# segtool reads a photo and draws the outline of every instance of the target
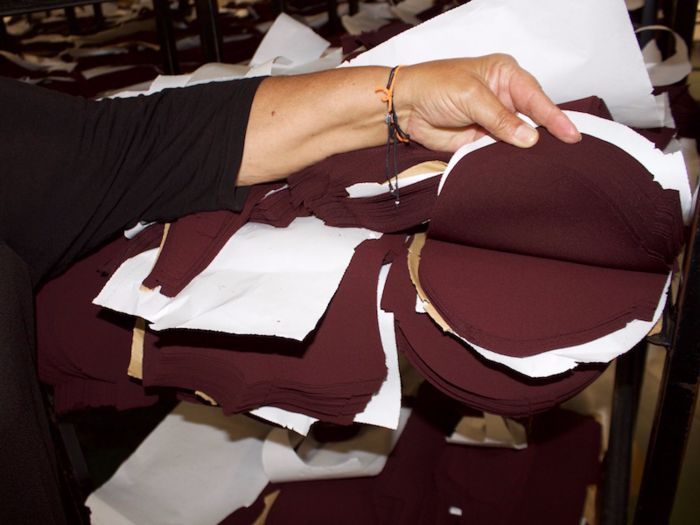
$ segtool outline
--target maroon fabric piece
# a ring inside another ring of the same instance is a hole
[[[676,136],[677,132],[676,128],[669,128],[664,127],[660,128],[640,129],[635,129],[636,132],[643,136],[648,140],[654,143],[655,147],[661,150],[664,150]]]
[[[92,304],[92,300],[107,282],[109,275],[101,270],[116,268],[123,260],[142,251],[157,247],[162,233],[162,226],[153,226],[130,241],[121,236],[96,252],[80,261],[59,277],[45,284],[36,297],[37,338],[38,344],[38,372],[40,380],[54,388],[54,406],[57,413],[102,406],[113,406],[120,410],[154,404],[157,400],[157,396],[147,392],[141,384],[129,378],[127,372],[129,361],[134,318]]]
[[[232,235],[248,222],[255,207],[262,202],[266,194],[281,187],[284,183],[273,183],[251,187],[243,209],[239,213],[225,210],[200,213],[184,217],[171,224],[167,236],[155,265],[143,282],[144,286],[153,289],[160,285],[160,293],[172,298],[193,280],[215,257]],[[260,221],[264,220],[266,214],[262,213],[258,216]],[[290,214],[282,216],[288,218]]]
[[[373,525],[378,523],[370,504],[377,481],[375,477],[307,481],[279,484],[280,491],[265,521],[266,525],[318,525],[334,523]]]
[[[420,257],[419,279],[430,301],[455,331],[479,346],[508,355],[523,356],[587,342],[617,330],[633,319],[650,320],[668,274],[683,243],[684,230],[677,191],[663,190],[634,158],[616,147],[588,135],[577,145],[565,145],[541,130],[538,145],[525,151],[499,142],[463,157],[447,180],[435,208],[427,233],[428,239]]]
[[[586,113],[610,120],[614,120],[604,101],[598,97],[592,96],[559,104],[558,107],[563,110],[576,111]]]
[[[533,420],[528,448],[521,451],[452,445],[445,442],[445,429],[435,422],[434,412],[445,408],[431,404],[427,410],[416,407],[383,470],[377,477],[285,483],[276,485],[281,490],[265,522],[271,525],[316,524],[337,523],[439,525],[455,524],[484,525],[532,525],[546,523],[573,525],[580,523],[587,485],[598,482],[601,427],[591,418],[559,409],[538,416]],[[449,513],[450,506],[462,510],[461,517]],[[448,414],[442,413],[443,423],[450,419]]]
[[[386,183],[386,146],[381,146],[332,156],[317,164],[290,176],[288,182],[294,204],[303,206],[330,226],[345,227],[362,227],[381,232],[396,232],[410,229],[428,220],[432,214],[439,177],[409,186],[403,187],[399,181],[400,206],[396,207],[394,198],[390,193],[377,197],[350,199],[345,188],[357,183],[366,182]],[[452,154],[431,151],[414,144],[396,146],[398,173],[420,163],[435,160],[448,162]]]
[[[273,338],[186,331],[171,331],[158,334],[147,333],[144,355],[143,380],[145,385],[170,386],[193,391],[201,391],[214,398],[226,413],[242,412],[265,405],[278,407],[301,412],[326,421],[347,425],[378,390],[387,375],[376,318],[376,286],[379,270],[389,253],[398,251],[403,243],[403,236],[385,236],[380,240],[367,241],[359,246],[326,313],[315,330],[302,342]]]
[[[433,241],[425,246],[420,269],[421,281],[431,302],[455,332],[469,341],[487,349],[515,357],[531,356],[546,351],[580,344],[591,341],[623,328],[632,319],[650,321],[661,297],[668,276],[661,274],[630,272],[567,262],[565,268],[557,261]]]
[[[394,260],[387,281],[382,299],[382,308],[395,314],[398,347],[424,378],[446,395],[468,406],[491,413],[511,417],[524,417],[547,410],[572,397],[589,385],[606,369],[607,365],[578,366],[575,370],[549,378],[533,379],[482,358],[466,344],[441,330],[427,314],[415,312],[416,289],[410,279],[405,252]]]
[[[403,523],[432,524],[432,520],[438,509],[438,490],[435,479],[434,470],[446,444],[445,437],[451,434],[459,419],[453,402],[436,390],[430,384],[424,383],[420,388],[412,406],[413,410],[404,430],[379,477],[373,500],[373,505],[378,517],[378,523],[385,524]]]
[[[700,105],[693,98],[689,92],[688,84],[679,86],[667,86],[654,89],[654,94],[659,94],[664,92],[668,93],[672,113],[678,132],[678,137],[695,138],[698,142],[698,148],[700,148]]]
[[[582,517],[587,486],[599,482],[599,458],[601,439],[601,427],[593,418],[562,410],[554,410],[535,417],[532,422],[532,431],[528,437],[528,447],[523,450],[492,449],[447,445],[436,467],[436,480],[441,501],[440,512],[433,522],[437,525],[452,523],[475,525],[539,525],[543,523],[555,523],[563,525],[578,525]],[[453,506],[462,510],[462,518],[456,521],[443,510]]]
[[[272,525],[347,523],[368,525],[379,524],[428,524],[435,513],[437,500],[433,470],[445,445],[445,437],[454,426],[458,418],[452,409],[451,403],[436,392],[428,385],[424,385],[420,390],[410,417],[382,472],[375,477],[286,483],[277,485],[281,491],[270,511],[266,523]]]
[[[255,501],[250,506],[241,508],[235,511],[221,521],[218,525],[251,525],[255,522],[265,509],[265,503],[264,499],[270,494],[280,489],[283,485],[271,483],[267,485]]]
[[[266,224],[280,228],[288,227],[293,220],[299,217],[306,217],[311,215],[308,211],[293,203],[288,186],[285,186],[269,194],[252,209],[249,221],[257,223]]]

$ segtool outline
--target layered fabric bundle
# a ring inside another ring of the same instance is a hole
[[[397,146],[396,165],[396,178],[394,178],[394,157],[389,155],[385,146],[376,147],[332,156],[325,160],[290,176],[288,181],[293,203],[303,207],[330,226],[345,227],[362,227],[375,231],[387,233],[404,231],[422,224],[430,219],[437,194],[439,179],[452,155],[428,150],[416,144],[401,144]]]
[[[607,363],[583,366],[552,378],[535,379],[516,372],[482,357],[451,334],[443,332],[427,314],[415,312],[416,290],[410,278],[408,264],[408,247],[394,260],[386,285],[381,308],[393,312],[396,322],[396,334],[398,347],[423,377],[443,393],[465,405],[490,413],[511,417],[521,417],[545,411],[572,397],[594,381],[607,367]]]
[[[74,265],[58,278],[46,283],[38,293],[35,302],[37,322],[38,372],[40,380],[54,389],[54,408],[58,414],[92,407],[113,406],[120,410],[153,404],[158,400],[157,392],[150,392],[127,375],[134,323],[133,317],[94,305],[92,300],[122,261],[133,255],[158,246],[163,234],[163,225],[153,225],[131,240],[120,237]]]
[[[387,374],[376,314],[376,298],[379,270],[386,260],[392,260],[403,244],[403,237],[385,236],[380,239],[366,241],[359,246],[326,313],[313,333],[301,342],[280,338],[246,336],[194,331],[147,332],[143,352],[143,382],[145,386],[175,387],[203,393],[208,399],[212,399],[228,414],[246,412],[262,406],[270,406],[305,414],[321,420],[338,424],[350,424],[358,413],[362,412],[373,395],[378,392]]]
[[[169,297],[175,297],[209,264],[232,235],[248,222],[267,224],[277,227],[286,227],[297,217],[316,216],[329,226],[366,228],[378,232],[397,232],[411,229],[429,220],[436,199],[439,177],[443,172],[452,154],[434,152],[417,145],[402,146],[397,157],[398,180],[391,181],[392,188],[399,186],[400,206],[396,207],[394,194],[390,190],[386,167],[386,148],[378,147],[336,155],[288,177],[288,184],[278,183],[263,184],[247,189],[248,193],[243,209],[239,213],[228,211],[206,212],[182,218],[170,225],[157,261],[143,285]]]
[[[607,363],[642,340],[661,317],[672,273],[684,243],[686,217],[690,198],[684,167],[677,157],[664,155],[631,129],[587,114],[568,112],[583,134],[581,143],[566,146],[542,129],[539,142],[531,149],[521,149],[491,141],[454,156],[441,182],[440,191],[427,232],[414,238],[408,256],[412,280],[419,297],[417,310],[430,316],[441,329],[465,343],[465,351],[476,351],[484,358],[506,366],[535,379],[565,373],[581,363]],[[589,100],[584,106],[594,110],[597,105]],[[424,350],[414,347],[414,355]]]
[[[523,450],[493,449],[448,444],[445,440],[446,430],[455,424],[454,414],[440,397],[422,388],[407,424],[381,473],[375,477],[271,484],[252,508],[257,514],[242,509],[222,521],[221,525],[249,523],[262,512],[264,497],[275,491],[277,495],[267,509],[265,523],[285,525],[334,522],[371,524],[390,523],[432,524],[538,524],[542,523],[577,524],[581,522],[587,487],[598,482],[601,428],[593,418],[562,410],[556,410],[533,417],[528,448]]]
[[[387,372],[377,319],[377,284],[381,267],[394,258],[404,244],[404,236],[389,236],[366,241],[359,246],[327,311],[315,331],[302,342],[281,338],[236,335],[214,332],[183,330],[156,332],[134,328],[134,318],[93,305],[90,301],[107,280],[107,273],[136,251],[156,247],[164,230],[161,226],[144,231],[132,240],[118,239],[82,261],[42,290],[37,299],[39,341],[42,347],[39,371],[43,382],[54,386],[57,412],[108,405],[124,409],[154,403],[159,387],[174,388],[183,399],[217,403],[226,414],[247,412],[263,406],[275,407],[337,424],[351,424],[386,380]],[[128,368],[132,377],[124,374]]]
[[[386,378],[385,351],[389,351],[377,328],[376,290],[380,266],[394,259],[380,306],[395,315],[395,343],[425,378],[452,399],[487,412],[514,417],[530,415],[550,409],[581,391],[603,372],[610,360],[643,339],[660,313],[671,273],[684,240],[682,193],[673,188],[675,173],[663,173],[645,150],[639,160],[608,137],[599,138],[585,131],[609,120],[570,112],[585,135],[581,144],[565,146],[541,129],[539,143],[527,151],[492,141],[451,157],[414,146],[396,148],[400,206],[395,206],[397,178],[388,182],[384,147],[337,155],[291,176],[288,181],[249,188],[243,211],[202,213],[147,230],[119,248],[108,248],[50,285],[38,301],[39,312],[55,308],[61,294],[49,292],[74,287],[67,280],[92,266],[95,294],[106,277],[94,275],[94,268],[106,269],[104,259],[121,261],[161,242],[158,256],[136,284],[141,293],[177,298],[184,288],[194,286],[224,246],[252,221],[267,224],[282,232],[300,217],[321,216],[328,226],[371,227],[390,233],[368,235],[376,240],[360,241],[330,304],[322,305],[315,329],[299,340],[239,333],[225,326],[204,330],[144,330],[131,343],[128,317],[119,321],[123,334],[110,339],[121,347],[111,354],[123,364],[127,344],[131,355],[129,370],[146,387],[172,387],[192,399],[195,393],[231,414],[269,406],[336,423],[348,423],[361,413]],[[47,382],[75,384],[80,373],[69,372],[70,380],[58,379],[64,344],[50,329],[41,343],[49,364],[43,368]],[[601,99],[591,98],[565,106],[609,117]],[[108,316],[92,305],[70,319],[104,324]],[[105,378],[111,390],[116,383],[113,371],[95,372],[90,380]],[[87,338],[83,350],[74,352],[78,360],[90,357]],[[66,394],[65,408],[81,406],[76,397]],[[74,369],[90,370],[93,365],[73,364]],[[193,296],[177,308],[192,308]],[[57,386],[58,399],[71,389]],[[124,386],[135,392],[133,381],[123,380]],[[106,403],[96,398],[85,405]],[[300,295],[293,301],[309,302]]]
[[[587,134],[579,144],[568,146],[541,130],[539,143],[527,151],[498,143],[468,154],[455,165],[442,190],[420,253],[419,280],[426,297],[456,334],[483,348],[517,357],[588,342],[620,329],[634,319],[651,321],[684,239],[684,228],[678,192],[664,190],[644,166],[619,148]]]
[[[226,211],[205,212],[184,217],[170,224],[163,239],[160,255],[150,273],[143,282],[144,286],[151,289],[159,287],[159,293],[172,298],[182,291],[202,270],[208,266],[231,236],[249,221],[281,227],[289,226],[294,218],[308,215],[292,204],[287,185],[283,183],[268,183],[246,189],[245,204],[240,212]]]

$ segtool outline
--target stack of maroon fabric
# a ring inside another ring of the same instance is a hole
[[[130,358],[134,318],[94,306],[91,301],[105,283],[109,274],[127,257],[158,246],[164,228],[153,226],[130,241],[120,238],[79,263],[65,274],[48,284],[37,296],[37,311],[40,351],[39,370],[42,381],[55,387],[56,411],[63,412],[80,408],[112,405],[122,409],[150,404],[156,400],[149,392],[157,392],[159,387],[171,387],[191,401],[194,392],[201,392],[214,399],[227,414],[246,412],[262,406],[275,406],[337,424],[350,424],[381,386],[387,374],[377,320],[377,285],[380,268],[400,251],[405,237],[388,235],[376,240],[368,240],[359,246],[326,313],[315,330],[302,342],[269,337],[235,335],[185,330],[145,333],[142,383],[129,378],[126,373]]]
[[[290,525],[316,523],[361,523],[366,524],[407,523],[419,525],[450,524],[491,525],[518,523],[523,525],[548,523],[578,525],[582,518],[587,486],[598,482],[601,429],[594,419],[563,410],[555,410],[532,418],[527,448],[523,450],[494,449],[448,444],[444,438],[455,424],[455,414],[443,400],[422,388],[407,424],[381,473],[377,477],[285,483],[270,485],[263,494],[280,490],[267,515],[266,523]],[[225,519],[221,525],[251,523],[264,508],[262,498],[248,509],[242,509]]]
[[[400,203],[397,208],[395,195],[390,192],[375,197],[349,198],[346,188],[361,182],[387,183],[387,175],[395,187],[393,156],[388,154],[386,146],[382,146],[336,155],[290,176],[288,180],[293,203],[303,207],[330,226],[345,227],[361,227],[380,232],[397,232],[414,228],[430,219],[437,194],[439,176],[407,186],[398,181],[398,195]],[[451,154],[432,151],[415,144],[397,144],[396,149],[396,174],[425,162],[436,161],[450,162]]]
[[[512,417],[522,417],[547,410],[574,396],[591,383],[607,368],[607,364],[583,366],[565,374],[551,378],[537,379],[530,378],[483,358],[455,337],[442,331],[427,314],[415,312],[416,290],[410,278],[407,260],[408,249],[393,261],[382,301],[382,308],[394,313],[399,348],[424,378],[445,394],[466,405],[491,413]]]
[[[622,328],[633,319],[651,321],[669,275],[684,244],[684,228],[678,191],[664,190],[638,161],[616,146],[587,135],[577,145],[565,145],[542,130],[538,144],[524,151],[500,142],[468,154],[456,164],[442,189],[429,226],[419,269],[419,279],[428,299],[455,332],[476,345],[506,355],[521,357],[589,342]]]
[[[167,386],[202,392],[214,399],[226,413],[239,413],[263,406],[272,406],[306,414],[324,421],[340,424],[350,424],[356,414],[362,411],[372,396],[378,391],[386,376],[385,360],[381,345],[376,310],[376,295],[379,270],[387,259],[391,259],[403,244],[403,237],[386,236],[378,240],[367,240],[359,246],[324,316],[315,330],[303,341],[299,342],[278,338],[234,335],[175,330],[160,334],[148,333],[144,350],[143,381],[145,386]]]
[[[55,411],[60,413],[92,407],[113,406],[121,410],[155,403],[158,399],[157,392],[151,392],[127,375],[134,322],[133,317],[99,307],[91,303],[93,299],[122,261],[142,251],[157,247],[163,235],[163,226],[152,226],[130,241],[122,237],[108,244],[95,253],[77,263],[61,276],[45,284],[36,296],[38,360],[38,373],[41,381],[53,387]]]

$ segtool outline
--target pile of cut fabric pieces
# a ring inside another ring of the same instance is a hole
[[[579,523],[585,487],[597,481],[601,427],[591,419],[554,408],[584,390],[603,373],[610,361],[642,341],[660,322],[684,242],[692,200],[682,155],[661,153],[674,134],[665,129],[643,131],[656,145],[612,118],[618,110],[594,96],[560,104],[585,137],[578,145],[563,145],[541,128],[539,144],[525,151],[485,138],[452,154],[429,151],[416,144],[397,145],[397,176],[387,178],[386,146],[337,155],[274,183],[248,188],[242,212],[205,212],[167,224],[140,225],[80,262],[41,290],[36,302],[40,379],[53,387],[56,410],[62,412],[107,405],[123,409],[155,403],[161,388],[175,390],[181,399],[239,422],[244,413],[304,435],[317,435],[324,428],[354,432],[393,430],[395,447],[379,470],[349,479],[295,483],[268,474],[259,478],[253,496],[204,520],[191,486],[179,498],[200,523],[253,523],[265,512],[269,523],[482,523],[542,522]],[[465,418],[477,414],[516,418],[527,430],[527,450],[479,449],[451,446],[445,440]],[[406,394],[401,375],[408,366],[425,381],[415,398]],[[539,0],[555,18],[559,3]],[[112,501],[122,501],[130,482],[121,485]],[[487,3],[476,0],[463,7],[476,12]],[[133,523],[166,523],[165,516],[152,520],[134,518]],[[407,423],[402,401],[413,409]],[[122,478],[136,481],[142,474],[122,474]],[[271,427],[253,433],[263,440]],[[483,474],[498,473],[488,483]]]
[[[577,146],[565,146],[543,130],[535,148],[523,150],[492,141],[457,158],[412,145],[398,149],[400,204],[386,181],[384,147],[337,155],[289,177],[288,182],[251,187],[243,211],[200,213],[167,225],[152,225],[130,240],[122,237],[85,259],[43,289],[37,301],[42,380],[55,386],[57,409],[63,411],[106,403],[123,408],[143,403],[143,387],[122,377],[126,369],[146,387],[170,387],[218,404],[229,415],[268,405],[339,424],[350,424],[387,379],[386,338],[382,339],[377,306],[395,316],[396,345],[424,377],[447,395],[476,409],[519,418],[546,410],[575,395],[600,375],[609,361],[643,339],[659,320],[686,230],[677,189],[664,189],[655,173],[661,153],[650,147],[639,161],[618,146],[584,132],[588,121],[628,131],[633,140],[647,141],[614,122],[579,112],[568,112],[586,136]],[[326,278],[304,267],[308,256],[337,265],[332,277],[339,280],[326,309],[315,308],[315,317],[298,312],[289,322],[288,338],[242,331],[254,322],[233,315],[276,316],[275,298],[265,294],[259,302],[248,300],[259,280],[276,273],[272,287],[294,280],[277,295],[285,308],[314,309],[307,301],[328,291],[313,284]],[[232,288],[217,262],[223,260],[244,277],[245,294]],[[266,252],[279,261],[252,260],[232,263],[240,251]],[[156,329],[91,303],[95,295],[97,303],[133,315],[143,312]],[[605,113],[601,100],[592,98],[565,106]],[[222,333],[221,322],[239,328],[242,333]],[[389,268],[385,286],[377,292],[382,268]],[[284,235],[294,238],[290,246],[274,247]],[[329,248],[331,237],[338,237],[338,251]],[[73,367],[60,362],[68,351]],[[210,300],[200,308],[196,303],[201,296]],[[94,347],[111,347],[97,356]],[[72,296],[68,307],[56,307]]]

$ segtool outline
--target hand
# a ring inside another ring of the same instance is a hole
[[[261,84],[251,108],[238,184],[249,185],[280,179],[335,154],[386,144],[387,132],[385,121],[386,106],[373,88],[386,84],[390,69],[383,67],[349,67],[305,75],[266,78]],[[394,88],[394,103],[400,127],[415,141],[433,150],[452,151],[487,134],[521,147],[529,147],[536,143],[539,134],[515,115],[516,110],[527,115],[563,141],[573,143],[580,140],[580,134],[564,114],[549,100],[533,77],[518,66],[512,57],[505,55],[492,55],[484,57],[431,62],[405,67],[398,72]]]
[[[431,150],[453,151],[488,134],[519,147],[530,147],[537,142],[538,132],[515,115],[516,111],[526,115],[564,142],[573,143],[581,141],[581,135],[561,110],[556,107],[544,93],[534,77],[521,68],[510,55],[496,54],[483,57],[429,62],[401,68],[397,75],[394,91],[394,106],[398,114],[399,126],[415,140]]]

